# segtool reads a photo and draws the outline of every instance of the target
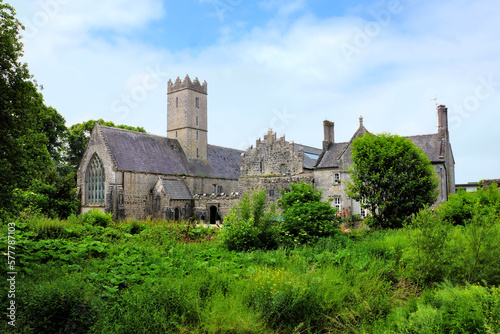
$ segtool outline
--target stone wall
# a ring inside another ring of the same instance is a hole
[[[270,129],[262,141],[258,139],[255,147],[251,147],[241,157],[241,177],[250,176],[279,175],[295,175],[303,172],[304,153],[302,149],[295,151],[295,147],[293,142],[286,142],[284,135],[276,140],[276,134]]]
[[[484,180],[480,181],[480,184],[481,188],[486,189],[492,184],[496,183],[496,184],[500,186],[500,179],[490,179],[488,180]]]
[[[299,183],[304,182],[308,184],[314,184],[314,174],[311,172],[307,173],[304,173],[292,176],[273,176],[265,177],[253,176],[241,177],[239,180],[240,193],[251,193],[263,189],[266,191],[269,200],[274,201],[281,198],[280,191],[281,189],[290,190],[290,183]]]
[[[77,183],[78,195],[80,199],[81,207],[80,212],[84,213],[93,209],[98,209],[104,212],[111,212],[112,208],[109,206],[107,194],[113,191],[114,187],[120,182],[120,175],[116,171],[114,162],[107,148],[102,136],[98,130],[98,127],[95,126],[91,136],[86,150],[83,155],[82,160],[77,171]],[[104,169],[105,181],[105,192],[106,196],[105,203],[101,205],[90,205],[87,200],[87,172],[89,164],[94,155],[98,156]]]
[[[207,223],[214,222],[216,217],[211,216],[211,212],[210,208],[214,206],[222,219],[222,220],[228,215],[230,210],[234,207],[239,200],[240,196],[239,193],[234,193],[230,194],[218,195],[214,194],[210,195],[204,194],[198,194],[194,195],[194,205],[193,212],[194,216],[200,219],[204,218]]]
[[[219,178],[214,178],[195,176],[187,176],[183,178],[185,179],[192,194],[205,194],[220,193],[229,194],[238,191],[238,180]]]

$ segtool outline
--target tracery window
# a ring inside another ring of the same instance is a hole
[[[87,198],[87,203],[91,205],[99,205],[104,204],[105,194],[105,180],[104,169],[100,160],[98,156],[94,155],[91,160],[88,167]]]

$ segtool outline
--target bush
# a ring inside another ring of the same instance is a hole
[[[500,237],[500,195],[496,186],[492,186],[486,190],[481,189],[474,193],[461,192],[450,197],[450,201],[444,203],[435,210],[423,210],[418,214],[414,216],[410,225],[410,246],[405,251],[403,260],[407,263],[406,274],[411,278],[424,283],[441,282],[446,278],[457,283],[467,282],[473,283],[485,281],[489,284],[500,284],[500,245],[498,241]]]
[[[497,333],[500,329],[500,288],[489,288],[476,285],[468,285],[464,287],[455,287],[448,283],[441,285],[441,289],[436,291],[432,290],[427,290],[421,298],[405,307],[395,309],[387,319],[389,327],[385,332],[434,334],[443,333]]]
[[[500,215],[500,192],[496,184],[492,184],[486,189],[481,188],[474,192],[467,192],[463,190],[459,190],[457,194],[451,194],[449,200],[443,203],[438,209],[439,214],[442,219],[447,221],[454,225],[460,225],[464,226],[471,222],[475,216],[480,215],[482,210],[489,208]]]
[[[22,328],[27,332],[43,334],[68,333],[86,333],[94,323],[98,313],[98,306],[93,297],[93,288],[89,285],[80,280],[80,277],[75,275],[51,282],[45,281],[32,286],[22,286],[19,292],[22,297],[19,301],[17,314],[19,317],[17,323],[17,327]]]
[[[303,182],[299,184],[291,184],[291,188],[290,192],[281,191],[282,197],[278,202],[283,211],[283,216],[282,231],[285,242],[289,244],[299,243],[300,244],[307,243],[318,240],[318,238],[331,236],[339,231],[339,218],[336,216],[335,211],[329,204],[321,201],[321,190],[314,189],[313,186]]]
[[[240,201],[230,212],[226,217],[221,235],[222,245],[229,250],[243,251],[257,249],[274,249],[278,247],[279,243],[279,230],[278,221],[274,205],[268,206],[264,189],[251,195],[245,194]]]
[[[84,224],[88,224],[93,226],[97,226],[106,227],[112,223],[112,213],[107,213],[107,214],[100,211],[100,210],[95,209],[87,212],[83,214],[80,218]]]

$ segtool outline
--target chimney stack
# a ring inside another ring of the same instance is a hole
[[[334,143],[334,122],[331,122],[326,120],[323,122],[324,132],[323,150],[327,150],[330,145]]]
[[[437,105],[438,119],[438,131],[439,137],[444,139],[448,137],[448,111],[445,105],[439,105],[438,107]]]

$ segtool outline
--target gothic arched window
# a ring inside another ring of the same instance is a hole
[[[87,203],[91,205],[99,205],[104,204],[105,194],[105,180],[104,169],[100,160],[96,153],[92,158],[88,166],[88,171],[87,194]]]

